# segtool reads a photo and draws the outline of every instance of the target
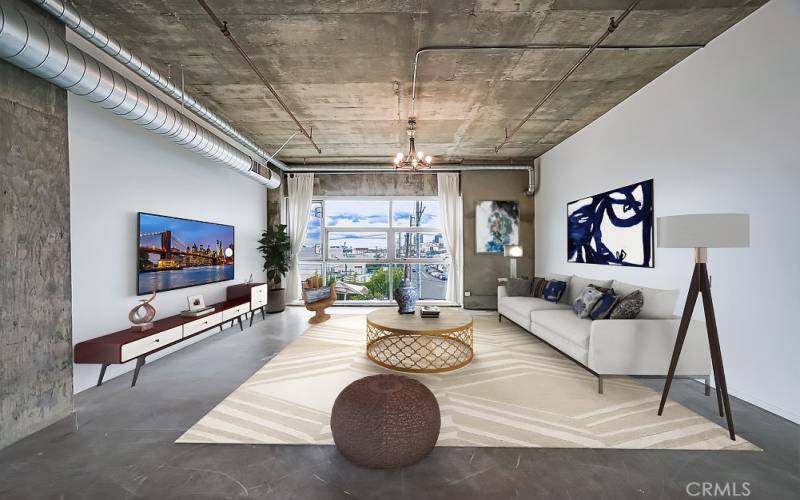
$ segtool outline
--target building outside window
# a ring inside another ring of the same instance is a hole
[[[380,198],[360,199],[326,198],[313,200],[306,236],[300,254],[300,271],[302,280],[314,275],[322,275],[327,284],[337,282],[337,300],[349,302],[393,301],[393,292],[405,273],[409,274],[421,300],[445,300],[450,261],[441,231],[439,204],[437,198]]]

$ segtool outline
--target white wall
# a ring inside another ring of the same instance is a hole
[[[709,249],[709,270],[712,275],[715,305],[730,393],[800,423],[799,370],[800,336],[797,287],[800,280],[800,249],[798,195],[800,191],[800,84],[800,2],[793,0],[772,1],[542,157],[541,189],[536,199],[536,275],[549,271],[593,277],[611,277],[648,286],[681,289],[683,293],[676,311],[681,310],[694,261],[691,249],[656,249],[654,270],[566,263],[566,205],[568,201],[654,177],[655,216],[689,213],[740,212],[751,213],[751,249]]]
[[[256,249],[260,233],[266,225],[266,188],[216,163],[197,155],[69,93],[68,108],[69,129],[73,319],[73,343],[79,342],[128,327],[127,313],[140,300],[136,295],[136,250],[137,212],[141,211],[235,225],[236,253],[235,280],[159,293],[153,304],[157,310],[157,318],[173,315],[186,308],[186,295],[203,294],[207,304],[225,299],[225,286],[246,280],[252,272],[256,280],[263,280],[262,261]],[[74,391],[78,392],[95,385],[100,365],[76,364],[74,368]],[[123,365],[112,365],[107,369],[106,380],[131,370],[136,363],[132,362]],[[146,366],[141,377],[146,378]]]

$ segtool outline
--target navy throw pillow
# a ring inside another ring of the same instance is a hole
[[[596,320],[607,319],[614,307],[617,305],[619,298],[615,295],[613,290],[608,290],[596,301],[591,311],[590,316],[592,320]]]
[[[552,280],[547,283],[543,293],[543,298],[548,301],[557,303],[559,302],[565,291],[567,287],[567,283],[563,281]]]

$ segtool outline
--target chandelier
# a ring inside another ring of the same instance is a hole
[[[416,152],[415,142],[416,122],[414,118],[409,118],[408,123],[408,128],[407,133],[409,137],[409,146],[408,153],[404,155],[402,152],[398,152],[394,159],[394,164],[396,169],[415,171],[428,168],[431,166],[432,159],[431,156],[425,156],[422,151]]]

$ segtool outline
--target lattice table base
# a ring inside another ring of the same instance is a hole
[[[383,325],[377,325],[368,320],[367,325],[367,347],[366,352],[369,359],[381,366],[398,371],[424,373],[438,373],[457,369],[469,363],[473,357],[473,325],[471,321],[462,327],[446,329],[441,331],[432,330],[420,332],[389,329]]]

